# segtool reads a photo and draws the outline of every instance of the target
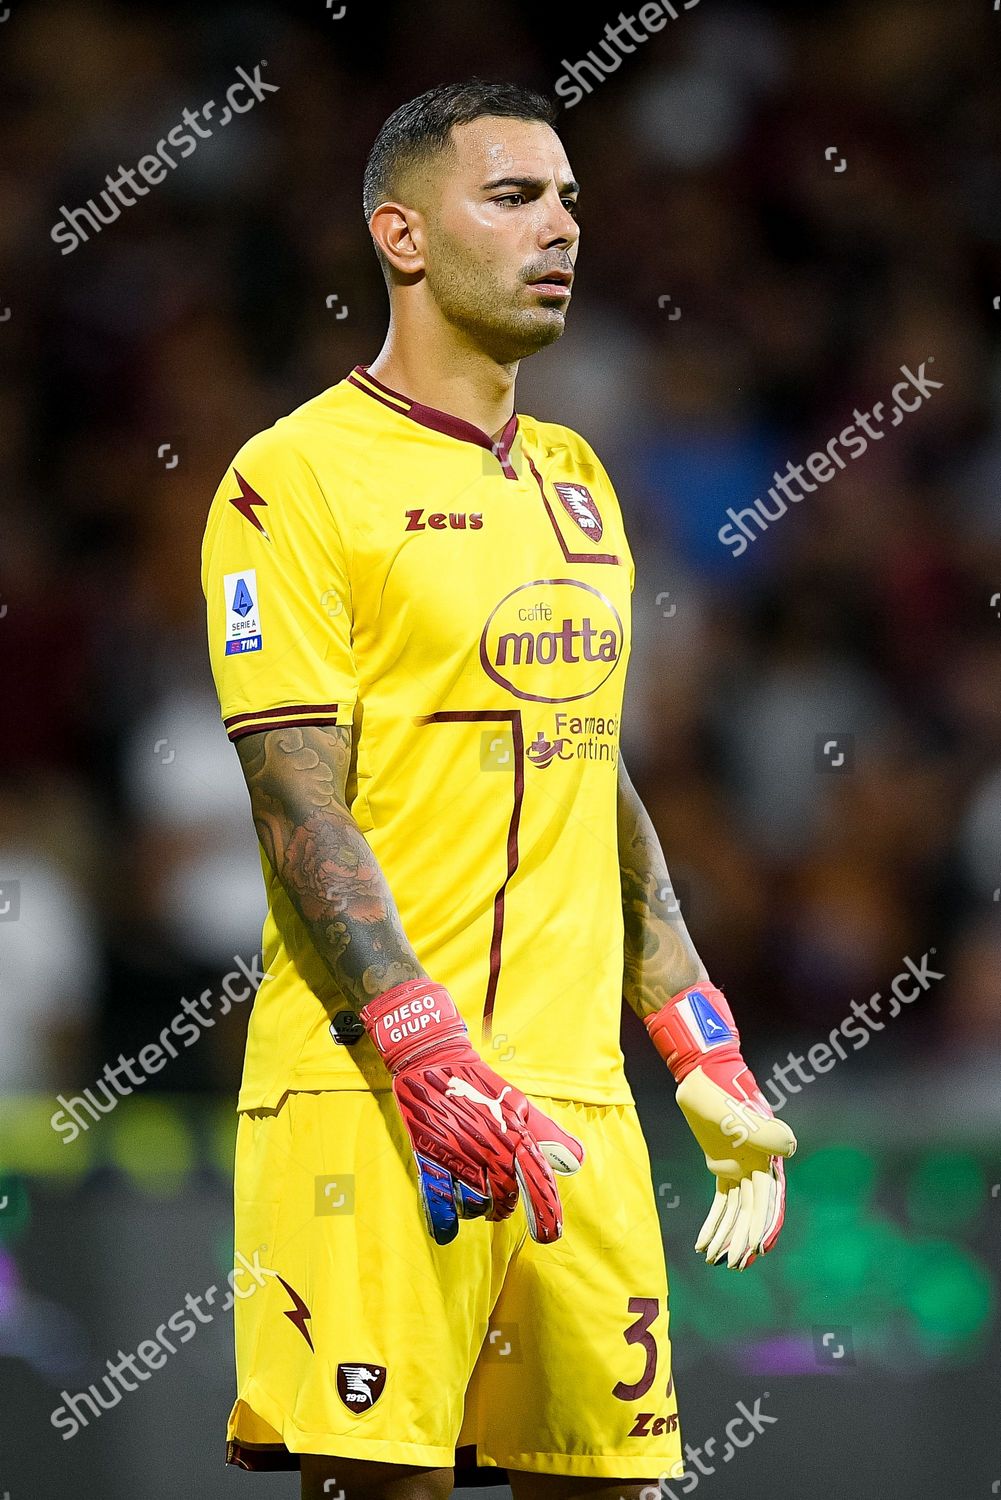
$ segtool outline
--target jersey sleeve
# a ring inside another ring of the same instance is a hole
[[[202,550],[202,585],[206,600],[210,657],[224,724],[231,741],[248,734],[299,723],[351,724],[358,691],[352,644],[351,578],[349,556],[338,521],[308,461],[289,438],[273,427],[253,438],[240,450],[219,486],[210,509]]]

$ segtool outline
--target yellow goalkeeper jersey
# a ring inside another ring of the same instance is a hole
[[[471,1043],[494,1069],[523,1091],[593,1103],[632,1102],[621,1051],[623,928],[616,828],[618,752],[634,567],[611,480],[587,443],[569,429],[516,412],[496,442],[474,425],[394,392],[361,367],[250,440],[238,453],[211,503],[201,563],[212,668],[229,737],[307,723],[353,726],[349,806],[386,876],[408,939],[431,977],[447,986],[468,1025]],[[350,1047],[333,1040],[330,1023],[346,1002],[261,849],[269,908],[263,933],[263,979],[251,1014],[239,1108],[274,1107],[287,1090],[390,1087],[390,1078],[367,1035]]]

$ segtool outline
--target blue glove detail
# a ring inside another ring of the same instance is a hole
[[[481,1216],[489,1210],[490,1200],[462,1182],[456,1182],[451,1173],[430,1158],[415,1152],[422,1203],[429,1232],[436,1243],[443,1245],[452,1242],[458,1231],[460,1218],[472,1218]]]
[[[734,1040],[734,1033],[705,995],[697,989],[693,989],[686,993],[696,1022],[707,1046],[721,1045]]]

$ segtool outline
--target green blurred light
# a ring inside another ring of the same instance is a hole
[[[670,1306],[673,1337],[677,1327],[695,1332],[712,1344],[725,1343],[726,1331],[709,1291],[723,1275],[734,1275],[702,1264],[694,1265],[692,1273],[684,1274],[669,1267]]]
[[[907,1209],[912,1222],[921,1230],[953,1231],[968,1226],[981,1214],[988,1199],[985,1175],[975,1156],[958,1152],[931,1152],[922,1157],[911,1177],[907,1190]]]
[[[60,1134],[52,1125],[51,1120],[60,1114],[61,1108],[55,1098],[45,1096],[14,1095],[3,1098],[4,1125],[0,1141],[0,1171],[14,1173],[75,1179],[84,1174],[92,1164],[95,1144],[91,1132],[83,1131],[73,1140],[65,1129]],[[86,1122],[90,1117],[83,1111],[81,1118]]]
[[[992,1320],[994,1296],[990,1278],[984,1267],[965,1249],[946,1241],[928,1242],[919,1247],[918,1261],[911,1279],[902,1289],[909,1309],[916,1320],[919,1339],[926,1351],[933,1354],[952,1352],[968,1343],[986,1330]]]
[[[137,1189],[153,1196],[171,1197],[185,1189],[196,1162],[193,1133],[180,1110],[164,1098],[124,1099],[110,1117],[108,1123],[110,1135],[108,1160],[126,1175]]]
[[[910,1246],[894,1225],[874,1217],[861,1223],[816,1228],[789,1257],[783,1255],[781,1243],[776,1251],[788,1287],[795,1300],[795,1321],[800,1327],[838,1320],[859,1329],[878,1326],[903,1309],[900,1282],[903,1267],[909,1262]]]
[[[12,1175],[0,1175],[0,1243],[10,1243],[20,1236],[31,1221],[31,1207],[27,1183]]]
[[[831,1210],[858,1216],[865,1208],[873,1192],[878,1174],[878,1162],[874,1155],[856,1147],[844,1145],[824,1148],[801,1160],[799,1154],[787,1168],[790,1196],[794,1193],[797,1202],[813,1210]]]

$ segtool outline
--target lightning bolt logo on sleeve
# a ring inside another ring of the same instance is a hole
[[[266,507],[267,503],[242,476],[239,472],[234,469],[234,474],[240,488],[241,494],[230,498],[229,502],[246,519],[270,542],[270,537],[258,515],[254,512],[254,507]]]
[[[302,1297],[276,1272],[272,1272],[293,1302],[293,1308],[284,1311],[284,1315],[303,1335],[311,1350],[314,1348],[310,1332],[306,1325],[312,1315]]]

